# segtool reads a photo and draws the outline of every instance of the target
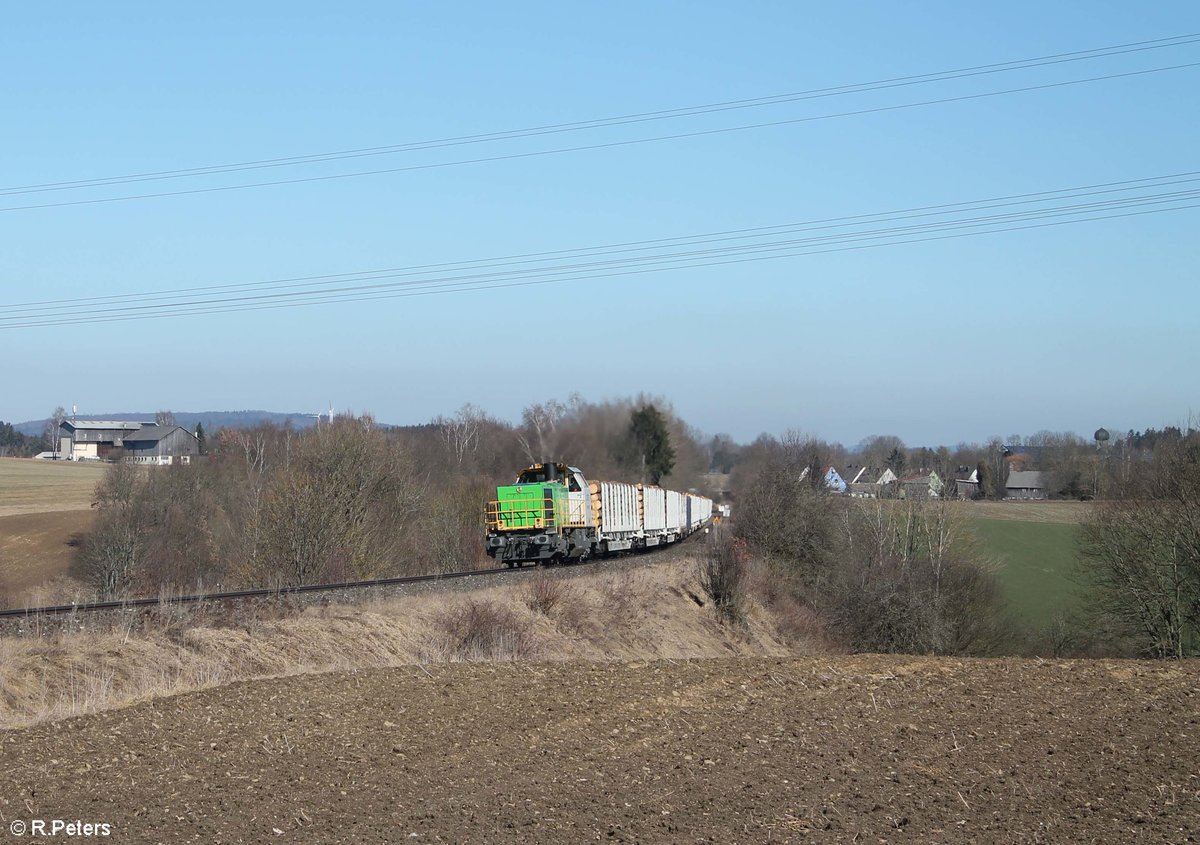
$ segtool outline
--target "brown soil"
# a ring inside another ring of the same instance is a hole
[[[89,531],[95,517],[94,510],[71,510],[58,512],[0,516],[0,598],[7,596],[12,606],[52,603],[61,590],[75,551],[69,544],[73,536]],[[39,587],[43,587],[39,601],[36,595]]]
[[[244,683],[0,735],[0,813],[5,829],[12,819],[54,818],[111,823],[120,842],[496,842],[578,842],[596,840],[651,842],[1176,842],[1195,841],[1200,822],[1200,664],[933,659],[868,656],[799,659],[759,658],[652,663],[465,664],[385,669]]]

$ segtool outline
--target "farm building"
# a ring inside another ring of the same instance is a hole
[[[963,475],[955,478],[956,491],[959,498],[964,499],[977,499],[980,493],[981,483],[979,479],[978,468],[971,470],[969,474]]]
[[[199,441],[195,435],[178,425],[170,426],[151,425],[124,437],[125,460],[136,463],[169,464],[176,462],[189,463],[191,458],[199,454]]]
[[[1038,471],[1011,471],[1006,482],[1005,499],[1046,499],[1044,484],[1043,473]]]
[[[63,420],[60,424],[59,431],[60,453],[67,460],[106,460],[114,450],[124,448],[125,438],[147,426],[154,426],[154,422],[86,420]]]
[[[111,460],[119,457],[139,463],[170,464],[176,461],[189,462],[191,457],[199,454],[199,443],[196,436],[179,426],[160,426],[151,421],[64,420],[60,425],[60,452],[67,460]]]
[[[944,483],[934,471],[910,474],[900,480],[900,494],[902,498],[913,499],[939,499],[944,488]]]

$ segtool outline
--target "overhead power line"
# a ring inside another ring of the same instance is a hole
[[[132,299],[143,302],[211,293],[322,286],[342,280],[372,277],[390,278],[432,271],[457,271],[482,267],[500,267],[596,255],[643,251],[663,246],[751,238],[809,229],[834,228],[893,220],[937,216],[1157,188],[1200,181],[1200,170],[1064,188],[871,213],[791,222],[787,223],[582,247],[426,264],[372,269],[345,273],[283,278],[254,282],[231,283],[158,291],[147,291],[84,297],[12,303],[2,307],[7,314],[67,305],[85,305],[89,307],[102,303]]]
[[[319,286],[277,280],[260,284],[293,288],[229,291],[220,286],[111,297],[31,303],[4,308],[0,329],[150,319],[395,298],[440,293],[487,290],[726,265],[1072,224],[1200,207],[1200,173],[1107,183],[1114,190],[1096,190],[1097,186],[1021,195],[1005,203],[988,200],[933,206],[899,212],[827,220],[638,242],[641,246],[622,245],[528,254],[533,258],[480,262],[450,262],[418,268],[358,272],[311,278],[331,280]],[[1122,191],[1143,191],[1136,195],[1097,197]],[[1188,185],[1165,192],[1157,188]],[[919,221],[932,215],[945,219]]]
[[[487,142],[678,118],[900,87],[1083,61],[1200,43],[1200,32],[1169,37],[927,73],[816,89],[570,122],[396,144],[204,166],[0,188],[0,195],[14,195],[226,173],[254,169],[281,167]]]
[[[1131,52],[1200,43],[1200,35],[1179,37],[1166,43],[1129,49],[1099,48],[1110,52],[1084,51],[1094,55],[1060,54],[1071,58],[1004,63],[1007,67],[981,66],[992,70],[949,71],[887,81],[718,104],[551,126],[375,148],[224,165],[0,189],[0,196],[15,196],[56,191],[113,186],[159,180],[223,174],[274,167],[319,163],[367,156],[407,152],[592,129],[768,105],[933,82],[1123,54]],[[825,114],[622,140],[379,169],[178,190],[1,207],[0,213],[211,193],[274,186],[309,183],[496,162],[717,135],[981,99],[1200,67],[1200,62],[1194,62],[1020,87]]]

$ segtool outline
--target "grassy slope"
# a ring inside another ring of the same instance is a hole
[[[971,521],[986,548],[1000,560],[999,575],[1014,614],[1025,623],[1035,626],[1049,624],[1058,612],[1071,609],[1077,602],[1076,585],[1072,578],[1077,547],[1077,525],[1057,522],[1033,522],[1010,519],[976,518]]]
[[[0,732],[10,727],[104,710],[159,696],[261,677],[358,668],[466,661],[536,660],[541,661],[678,660],[738,656],[781,656],[832,652],[823,640],[782,641],[768,612],[757,604],[750,606],[745,629],[718,625],[711,607],[698,607],[688,593],[699,594],[694,558],[654,566],[579,573],[562,581],[565,589],[549,613],[534,612],[527,604],[534,574],[520,575],[477,590],[422,593],[406,597],[273,613],[253,608],[211,609],[211,618],[194,609],[181,621],[152,617],[142,630],[115,625],[113,629],[41,636],[0,636]],[[516,633],[498,638],[491,646],[463,648],[447,624],[469,598],[508,611],[517,622]]]

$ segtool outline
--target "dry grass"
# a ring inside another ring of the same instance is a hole
[[[526,585],[513,584],[463,593],[434,594],[282,613],[277,618],[161,620],[136,631],[118,628],[105,633],[71,634],[42,639],[0,638],[0,728],[9,728],[109,709],[152,698],[255,678],[372,667],[499,659],[608,660],[686,659],[744,655],[783,656],[819,652],[820,644],[786,641],[778,635],[775,619],[756,604],[747,608],[747,625],[734,631],[719,623],[711,607],[699,607],[691,596],[697,594],[696,561],[684,560],[651,568],[576,577],[548,614],[529,610]]]
[[[457,657],[471,661],[487,660],[492,661],[527,659],[535,653],[535,646],[531,619],[494,600],[468,598],[451,606],[436,618],[437,627],[446,635],[448,644]]]
[[[103,476],[108,465],[96,462],[48,461],[16,458],[0,458],[0,516],[90,509],[96,484]]]

